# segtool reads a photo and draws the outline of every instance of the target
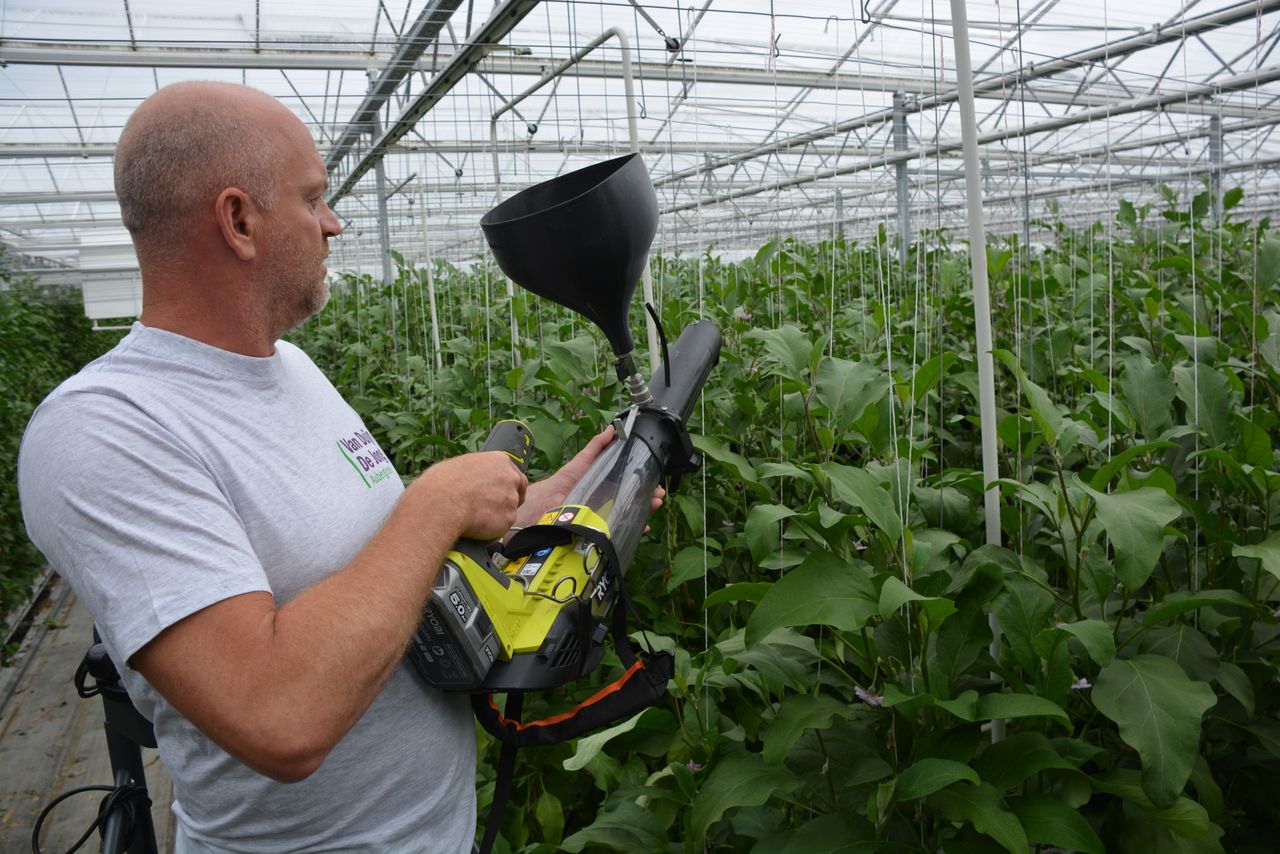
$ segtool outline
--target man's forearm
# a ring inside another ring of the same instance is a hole
[[[446,553],[461,534],[493,538],[513,522],[525,481],[502,453],[470,455],[433,467],[408,488],[382,528],[348,565],[277,609],[269,593],[249,593],[219,602],[170,626],[135,655],[130,663],[179,711],[225,750],[265,774],[285,781],[305,778],[369,707],[400,660]]]

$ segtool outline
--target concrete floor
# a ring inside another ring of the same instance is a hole
[[[76,670],[92,639],[92,624],[88,614],[65,583],[56,579],[10,667],[0,669],[0,852],[31,851],[30,835],[39,813],[58,794],[80,786],[113,782],[103,729],[103,707],[100,698],[80,699],[72,682]],[[43,851],[60,852],[68,850],[95,819],[102,791],[78,795],[59,805],[45,822],[40,841]],[[173,850],[172,790],[170,780],[153,750],[142,751],[160,853],[167,854]],[[80,851],[99,851],[97,840],[90,840]]]

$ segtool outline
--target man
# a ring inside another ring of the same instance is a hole
[[[179,851],[469,851],[475,829],[473,724],[466,699],[425,689],[402,659],[443,558],[459,536],[493,540],[559,502],[612,437],[602,433],[552,478],[531,485],[501,452],[469,454],[435,464],[405,488],[358,417],[304,354],[277,338],[324,306],[327,243],[341,228],[324,199],[327,173],[308,131],[290,111],[259,91],[227,84],[182,83],[160,90],[137,109],[121,133],[114,164],[117,195],[140,262],[144,293],[141,319],[117,347],[54,391],[33,416],[21,448],[19,486],[30,537],[88,606],[139,710],[154,723],[162,758],[174,779]],[[346,457],[356,446],[377,468],[363,473]]]

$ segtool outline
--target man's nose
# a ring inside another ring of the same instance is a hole
[[[336,237],[340,235],[342,231],[341,223],[336,215],[328,205],[327,202],[323,202],[324,206],[324,214],[321,219],[322,228],[326,237]]]

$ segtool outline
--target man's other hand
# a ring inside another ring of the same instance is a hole
[[[515,527],[521,528],[536,524],[546,511],[563,504],[569,493],[614,439],[615,429],[610,425],[591,439],[585,447],[553,474],[542,480],[529,484],[524,501],[517,513]],[[666,491],[658,485],[652,498],[651,512],[661,508]]]

